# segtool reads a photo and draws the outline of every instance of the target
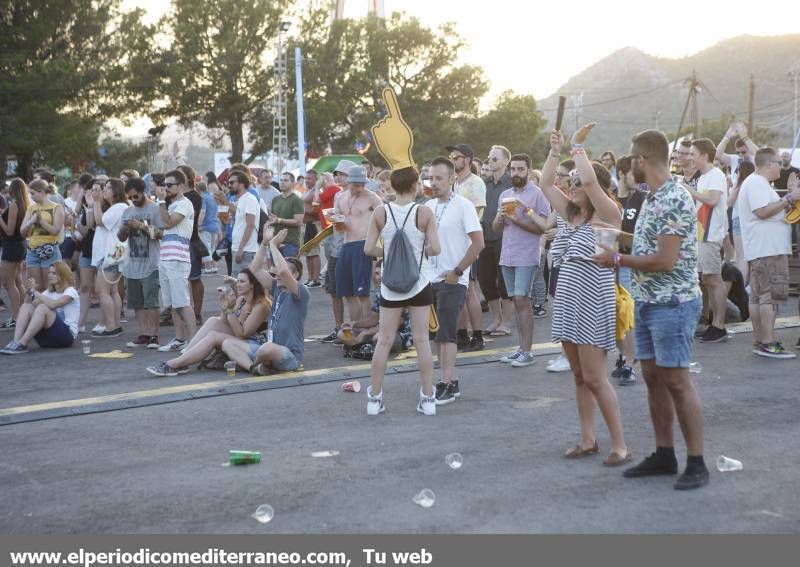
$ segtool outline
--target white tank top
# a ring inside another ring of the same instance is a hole
[[[386,212],[386,222],[381,234],[383,241],[384,251],[389,250],[392,239],[397,231],[395,224],[392,219],[392,212],[398,228],[401,227],[409,212],[411,213],[406,222],[403,231],[408,239],[415,253],[415,258],[419,259],[422,253],[425,238],[425,234],[416,227],[416,209],[411,211],[412,207],[417,206],[414,202],[401,206],[390,203],[385,204]],[[412,289],[404,293],[399,293],[388,289],[385,285],[381,284],[381,297],[391,301],[401,301],[415,296],[419,293],[430,283],[425,275],[428,264],[428,257],[422,257],[422,268],[419,279]],[[391,213],[387,210],[391,206]]]

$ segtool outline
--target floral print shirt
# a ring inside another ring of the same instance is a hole
[[[650,272],[633,270],[632,295],[636,301],[661,304],[672,303],[681,303],[692,300],[700,296],[697,268],[698,245],[696,235],[696,207],[689,192],[670,178],[654,194],[649,192],[642,206],[635,228],[632,251],[633,255],[639,256],[655,254],[658,249],[658,236],[663,235],[676,235],[682,237],[678,257],[671,271],[665,272]]]

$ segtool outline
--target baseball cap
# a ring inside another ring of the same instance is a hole
[[[333,172],[335,173],[338,172],[343,173],[348,175],[351,169],[357,165],[349,160],[341,160],[337,165]]]
[[[475,158],[473,150],[470,145],[464,144],[458,144],[450,146],[446,146],[447,151],[457,151],[461,153],[471,159]]]

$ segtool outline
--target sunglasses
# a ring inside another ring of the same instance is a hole
[[[179,183],[173,183],[165,182],[163,185],[163,187],[168,188],[175,187],[179,186]]]
[[[748,151],[737,151],[736,153],[739,155],[747,155],[748,153]]]
[[[467,156],[461,155],[450,155],[449,158],[452,161],[457,161],[457,160],[465,158]]]
[[[236,187],[237,183],[232,181],[227,184],[227,186],[232,188],[235,187]]]

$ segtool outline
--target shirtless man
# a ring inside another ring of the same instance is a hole
[[[363,319],[369,312],[371,306],[369,297],[372,271],[372,259],[363,252],[367,231],[374,209],[383,203],[375,193],[364,189],[367,182],[365,167],[357,166],[350,169],[348,180],[349,191],[337,195],[334,207],[339,219],[344,220],[344,243],[340,252],[336,268],[337,296],[344,298],[347,303],[351,321]]]

